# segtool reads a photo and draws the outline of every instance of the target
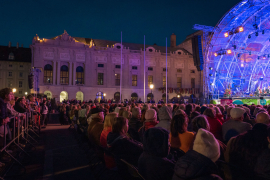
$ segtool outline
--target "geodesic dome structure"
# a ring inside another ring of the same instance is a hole
[[[206,83],[205,84],[209,92],[213,94],[223,94],[227,88],[231,89],[233,95],[242,96],[240,95],[253,93],[259,87],[262,89],[270,87],[270,13],[270,0],[244,0],[239,3],[228,12],[224,16],[215,27],[211,34],[211,38],[208,42],[206,48],[205,61],[207,65],[205,68]]]

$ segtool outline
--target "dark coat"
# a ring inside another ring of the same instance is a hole
[[[126,136],[123,136],[119,134],[110,132],[107,137],[107,143],[109,151],[114,154],[116,158],[117,166],[118,166],[122,163],[118,160],[123,159],[129,163],[137,167],[138,161],[139,158],[143,151],[143,145],[140,143],[131,139]]]
[[[138,168],[141,175],[147,180],[171,180],[174,172],[173,170],[174,168],[174,163],[166,158],[168,154],[169,149],[168,144],[169,133],[165,129],[158,127],[154,127],[149,129],[144,133],[143,143],[144,147],[144,151],[140,157],[138,163]]]
[[[141,141],[141,139],[138,131],[140,128],[141,126],[142,128],[143,123],[140,122],[140,119],[135,118],[131,118],[129,121],[129,128],[128,133],[131,138],[137,141]]]
[[[8,117],[7,103],[4,103],[3,99],[1,97],[0,100],[0,126],[2,125],[4,118],[5,120],[7,116]]]
[[[270,179],[270,149],[265,149],[267,150],[264,150],[262,154],[258,157],[257,162],[255,166],[254,172],[255,171],[258,175],[258,176],[262,177],[266,179]]]
[[[16,101],[14,108],[17,112],[22,113],[29,112],[29,110],[24,107],[21,103],[17,102]]]
[[[179,159],[178,160],[175,166],[174,171],[173,180],[223,180],[217,175],[218,173],[218,169],[215,163],[213,163],[210,159],[203,155],[193,150],[190,150],[183,156]]]

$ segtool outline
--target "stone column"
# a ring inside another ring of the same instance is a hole
[[[57,74],[56,72],[57,76],[56,79],[57,77],[57,85],[60,85],[60,75],[61,63],[59,60],[57,63]]]
[[[56,80],[57,76],[56,71],[57,73],[56,68],[57,68],[56,65],[56,61],[53,61],[53,85],[56,85]]]
[[[76,62],[74,62],[73,65],[73,85],[76,85],[76,80],[75,82],[76,78],[76,71],[77,65],[76,67]]]
[[[69,65],[69,85],[72,85],[72,62],[70,62]]]

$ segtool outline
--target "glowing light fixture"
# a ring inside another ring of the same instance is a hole
[[[154,87],[154,85],[152,84],[150,84],[150,89],[153,89]]]
[[[14,94],[16,92],[16,88],[13,88],[12,91]]]
[[[25,92],[25,96],[26,95],[29,93]]]
[[[260,77],[261,82],[264,78],[262,77]]]
[[[223,36],[228,37],[229,35],[229,33],[227,32],[223,34],[225,35]]]
[[[244,67],[244,64],[241,64],[241,67]]]
[[[208,68],[211,70],[213,70],[213,68],[211,67]]]
[[[217,53],[213,53],[215,54],[213,55],[217,57],[219,55]]]
[[[178,99],[180,96],[181,95],[177,95]]]
[[[228,51],[227,49],[227,53],[230,54],[233,52],[229,49]]]
[[[105,98],[106,94],[106,93],[103,94]]]
[[[239,32],[243,32],[244,30],[244,28],[242,27],[240,27],[238,28]]]

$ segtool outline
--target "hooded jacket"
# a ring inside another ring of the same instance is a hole
[[[155,126],[157,127],[161,127],[165,129],[169,132],[170,132],[170,128],[172,116],[172,109],[166,106],[164,106],[160,108],[158,114],[159,119],[159,123]]]
[[[137,167],[138,161],[139,158],[143,151],[143,147],[142,144],[129,138],[126,136],[121,135],[117,133],[110,132],[107,137],[107,142],[108,150],[116,157],[116,161],[118,168],[122,168],[118,166],[121,164],[120,159],[123,159],[129,163]]]
[[[138,162],[138,166],[140,174],[147,180],[167,180],[165,179],[171,180],[172,178],[174,165],[172,161],[168,160],[166,157],[168,154],[169,149],[168,145],[168,141],[169,135],[168,131],[162,128],[158,127],[154,127],[147,130],[144,135],[143,146],[144,144],[144,151],[140,157]]]
[[[218,169],[215,163],[205,156],[193,150],[190,150],[183,156],[178,160],[175,166],[174,170],[174,174],[172,180],[221,180],[223,179],[216,175],[218,173]]]

